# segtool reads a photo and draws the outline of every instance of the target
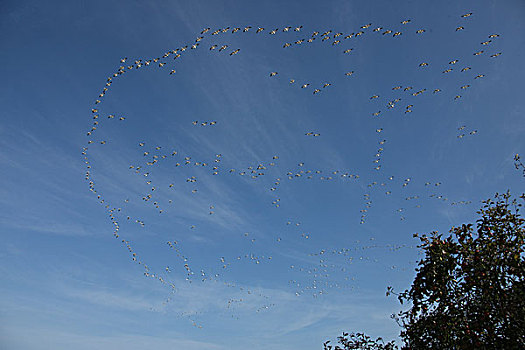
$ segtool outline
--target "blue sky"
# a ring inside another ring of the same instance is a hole
[[[513,155],[525,153],[524,95],[521,87],[525,74],[520,64],[524,59],[525,5],[520,1],[360,1],[171,2],[105,1],[4,1],[0,6],[1,103],[0,146],[1,173],[0,256],[3,281],[0,287],[0,343],[10,349],[173,349],[278,349],[285,348],[320,349],[324,340],[335,338],[342,331],[361,331],[393,340],[400,331],[388,315],[401,309],[394,298],[385,298],[386,287],[409,288],[418,256],[413,232],[448,231],[451,226],[474,221],[480,201],[502,191],[523,192],[523,176],[513,166]],[[97,194],[92,193],[84,176],[87,170]],[[121,65],[126,73],[112,77]],[[86,170],[84,147],[91,167]]]

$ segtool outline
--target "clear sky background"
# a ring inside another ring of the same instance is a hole
[[[525,95],[522,88],[525,75],[525,2],[509,1],[4,1],[0,2],[0,91],[1,233],[0,346],[7,349],[320,349],[324,340],[333,339],[343,331],[361,331],[395,340],[400,330],[388,316],[402,308],[393,297],[384,297],[387,285],[401,291],[410,286],[419,257],[413,233],[446,232],[453,226],[475,221],[480,201],[508,189],[516,194],[524,189],[523,175],[514,168],[513,155],[525,152]]]

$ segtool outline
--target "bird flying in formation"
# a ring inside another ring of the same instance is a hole
[[[278,45],[283,45],[283,48],[293,47],[294,43],[297,45],[305,43],[306,46],[310,46],[306,43],[315,43],[321,45],[321,42],[328,40],[332,43],[326,46],[330,48],[333,46],[338,45],[343,46],[343,50],[339,51],[339,49],[335,51],[339,53],[350,54],[354,48],[347,48],[345,44],[345,40],[354,38],[361,37],[359,40],[365,39],[368,35],[375,36],[376,34],[371,33],[382,33],[382,35],[392,34],[391,36],[385,37],[381,36],[381,40],[392,40],[392,37],[400,37],[400,38],[394,40],[403,40],[400,36],[409,37],[415,33],[411,31],[407,32],[396,31],[396,29],[392,30],[377,26],[373,29],[371,28],[372,23],[361,26],[362,30],[356,33],[344,33],[342,32],[329,30],[320,35],[318,31],[314,31],[311,37],[303,39],[299,37],[299,38],[288,39],[289,42],[283,43],[279,42]],[[174,50],[170,50],[156,58],[145,60],[135,60],[134,63],[126,59],[128,58],[121,58],[120,61],[121,66],[116,73],[110,75],[102,92],[94,103],[98,106],[102,101],[111,84],[113,78],[118,76],[132,69],[135,69],[151,65],[150,69],[157,64],[161,67],[168,67],[169,65],[167,58],[171,55],[175,59],[179,58],[186,50],[192,52],[198,52],[198,49],[203,47],[199,44],[205,41],[205,37],[204,34],[209,35],[224,35],[220,33],[237,33],[241,31],[240,27],[231,28],[229,27],[224,28],[218,29],[211,33],[209,28],[203,29],[201,32],[201,36],[197,36],[194,42],[190,43],[186,46]],[[189,167],[193,166],[206,167],[211,170],[209,174],[221,176],[221,168],[219,167],[220,157],[218,157],[214,160],[216,164],[212,166],[208,166],[208,164],[202,161],[197,161],[197,159],[193,159],[189,156],[185,157],[177,154],[177,151],[168,150],[166,154],[162,154],[165,148],[161,150],[160,146],[150,148],[149,141],[148,144],[141,142],[139,144],[141,152],[138,154],[143,154],[146,165],[151,169],[168,156],[168,160],[171,154],[175,162],[175,166],[181,169],[185,166]],[[369,101],[378,100],[370,103],[375,105],[376,102],[381,102],[383,97],[388,101],[387,106],[389,110],[398,104],[402,99],[408,101],[402,104],[407,107],[402,108],[405,116],[409,113],[415,114],[416,110],[413,103],[410,99],[423,93],[428,90],[422,87],[418,87],[418,83],[414,82],[414,89],[412,86],[396,86],[392,88],[393,91],[388,94],[379,90],[373,92],[381,93],[381,99],[378,93],[369,97]],[[163,212],[161,208],[163,202],[172,203],[171,199],[162,202],[160,199],[152,195],[154,190],[156,195],[159,191],[159,188],[163,188],[165,186],[155,186],[155,180],[154,176],[147,176],[150,174],[144,172],[144,169],[141,170],[141,165],[134,164],[128,167],[133,170],[132,171],[144,176],[147,177],[148,193],[140,194],[144,201],[151,203],[156,207],[159,213]],[[239,170],[232,169],[228,171],[231,176],[238,175],[245,175],[250,176],[255,179],[256,177],[264,175],[264,170],[267,166],[269,167],[276,164],[278,157],[274,155],[273,162],[266,164],[261,164],[255,168],[251,166],[246,169],[237,169]],[[111,144],[111,139],[92,139],[91,136],[96,133],[97,127],[100,128],[105,118],[99,118],[98,109],[93,109],[92,113],[92,117],[94,120],[90,130],[87,134],[90,138],[87,143],[90,145],[94,143],[99,143],[105,147],[109,147]],[[321,170],[309,170],[304,163],[299,163],[299,166],[305,170],[297,171],[291,171],[286,175],[290,179],[311,179],[318,174],[321,174]],[[477,66],[472,63],[472,68],[463,64],[467,60],[462,56],[449,62],[450,65],[454,65],[458,63],[460,58],[461,59],[463,68],[458,67],[454,67],[456,71],[466,72],[469,71],[469,74],[460,75],[462,80],[471,79],[470,72],[473,69],[478,69]],[[384,169],[381,163],[385,160],[382,158],[383,152],[383,147],[379,148],[372,161],[374,165],[369,168],[379,171],[379,175]],[[332,84],[330,83],[313,84],[313,96],[322,92],[324,93],[320,95],[321,100],[325,93],[330,93],[331,89],[323,90]],[[204,127],[208,128],[211,126],[216,125],[217,121],[185,120],[189,125],[190,121],[195,127]],[[485,47],[491,48],[495,44],[491,41],[497,41],[498,34],[492,34],[488,36],[488,40],[481,42],[480,44]],[[477,82],[473,83],[470,81],[465,81],[456,85],[456,92],[459,86],[461,91],[475,87]],[[216,50],[215,53],[220,52],[228,48],[228,45],[219,46],[218,43],[208,46],[210,51]],[[288,26],[281,29],[283,33],[294,31],[299,33],[302,29],[302,26]],[[112,115],[107,116],[108,122],[113,123],[117,121],[124,121],[126,118],[122,116],[121,117],[110,114]],[[477,130],[470,129],[470,133],[468,130],[459,129],[464,131],[457,138],[469,137],[467,135],[473,135],[477,134]],[[174,191],[178,186],[174,185],[178,183],[171,179],[172,183],[167,182],[165,185],[166,189],[170,188],[170,191]],[[431,61],[434,67],[435,65],[440,63],[435,60],[424,62],[420,62],[419,67],[426,67],[430,65]],[[274,183],[275,185],[270,190],[278,193],[281,178],[277,178]],[[364,196],[369,202],[366,203],[366,208],[362,208],[362,213],[367,212],[371,206],[372,201],[370,199],[370,194],[368,197]],[[419,35],[417,39],[422,39],[426,37],[420,35],[427,31],[421,27],[414,32]],[[434,93],[441,92],[441,89],[434,87],[440,83],[436,82],[434,86],[427,86],[429,91],[433,91]],[[199,181],[194,177],[187,180],[188,184],[196,187]],[[268,31],[269,35],[274,35],[282,33],[280,28],[276,28]],[[382,112],[376,107],[374,107],[375,113],[366,114],[369,116],[379,117]],[[305,136],[317,137],[321,135],[317,132],[312,131],[305,133]],[[369,188],[377,185],[386,186],[386,184],[374,181],[368,184]],[[176,70],[172,67],[166,69],[165,73],[172,75],[176,73]],[[197,188],[191,187],[194,189],[187,189],[196,195],[194,196],[199,196],[201,192],[200,188],[197,193]],[[453,73],[446,76],[441,76],[441,79],[445,79],[449,80],[457,76]],[[283,78],[283,72],[280,73],[276,72],[265,73],[272,77],[279,75]],[[346,174],[341,174],[341,177],[353,178],[357,179],[359,175],[350,175]],[[379,125],[374,126],[377,133],[385,133],[381,127]],[[400,22],[403,25],[411,24],[408,28],[412,26],[410,19],[406,19]],[[452,66],[445,66],[446,70],[442,73],[448,73],[453,72]],[[325,180],[333,180],[331,176],[324,176],[324,173],[323,176],[319,176],[320,179]],[[281,199],[274,199],[273,203],[276,207],[279,207]],[[241,50],[239,49],[233,51],[229,50],[229,55],[232,56],[238,53]],[[172,269],[165,265],[161,267],[168,273],[171,273]],[[354,70],[345,72],[341,71],[346,76],[350,76],[354,74]],[[498,57],[502,53],[493,51],[490,57]],[[246,33],[253,27],[248,26],[243,28],[242,32]],[[474,74],[478,74],[473,78],[474,80],[485,76],[477,72]],[[345,84],[351,84],[355,80],[345,78]],[[257,28],[256,33],[259,33],[266,29],[263,27],[254,27]],[[303,89],[309,87],[310,83],[304,83],[303,85],[299,84]],[[272,37],[262,35],[264,36],[257,36],[257,38],[265,38],[265,40],[276,37]],[[409,183],[410,179],[408,179],[401,185],[406,188]],[[382,118],[375,118],[374,123],[382,123]],[[208,211],[210,215],[215,213],[213,212],[214,207],[210,206]],[[288,76],[289,84],[294,84],[296,81]],[[461,31],[466,28],[462,26],[458,26],[455,31]],[[463,99],[461,95],[455,95],[454,100]],[[476,56],[480,55],[485,52],[482,50],[473,54]],[[453,35],[454,37],[459,38],[463,36],[463,33]],[[274,83],[282,83],[280,78],[273,78],[276,79]],[[390,188],[385,188],[386,194],[391,194]],[[140,220],[135,221],[143,226],[145,223]],[[302,233],[303,238],[309,238],[308,234]],[[471,13],[461,16],[464,18],[470,17]],[[321,35],[322,39],[322,40],[313,41]],[[439,98],[444,96],[435,95],[431,98]],[[382,145],[387,141],[385,139],[379,143]],[[155,276],[153,273],[147,272],[149,276]],[[441,199],[443,196],[434,195],[435,197]],[[416,196],[412,197],[407,197],[407,200],[410,199],[416,198]],[[473,43],[479,45],[479,39]],[[281,35],[291,35],[296,33],[289,33]],[[175,159],[175,158],[180,156],[183,160]],[[93,189],[92,181],[90,184],[90,189]],[[417,86],[417,92],[408,92],[416,89]],[[338,82],[337,87],[344,84]],[[137,256],[133,255],[134,259],[138,260]],[[468,25],[464,21],[460,20],[463,24]],[[339,170],[333,172],[333,174],[337,174]],[[101,199],[101,195],[97,194],[99,199]],[[195,229],[195,224],[190,227]],[[352,56],[346,56],[351,60]],[[441,61],[441,65],[447,61]],[[171,243],[169,247],[175,247]],[[410,93],[408,94],[404,94],[405,91]],[[88,162],[88,169],[91,169]],[[338,177],[332,176],[335,180]],[[85,154],[87,148],[85,149],[83,154]],[[237,34],[234,36],[241,35],[241,33]],[[475,60],[482,59],[480,58],[475,58]],[[315,47],[313,44],[309,47]],[[390,94],[392,96],[383,96]],[[425,185],[430,184],[428,181]],[[455,26],[449,29],[449,30],[453,29]],[[357,68],[352,67],[352,68],[357,70]],[[410,117],[406,116],[407,120]],[[89,170],[88,172],[88,179],[89,177]],[[135,218],[134,219],[129,222],[133,222]],[[399,24],[399,21],[395,22]],[[444,86],[443,90],[446,90]],[[305,90],[306,92],[311,90]],[[389,178],[393,180],[393,177]],[[176,204],[176,201],[172,202]],[[130,219],[129,215],[127,219]],[[187,268],[189,270],[189,264]],[[367,36],[364,35],[366,32]],[[287,85],[286,82],[283,83]],[[493,61],[497,62],[498,60]],[[120,211],[119,207],[118,211]],[[384,108],[383,113],[384,115]]]

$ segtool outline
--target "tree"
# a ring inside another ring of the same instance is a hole
[[[401,336],[409,349],[470,349],[481,346],[486,348],[503,349],[525,348],[525,267],[524,250],[525,230],[524,221],[519,214],[520,205],[507,193],[502,195],[496,194],[495,200],[483,201],[484,205],[478,213],[482,216],[477,222],[477,231],[471,224],[452,228],[447,238],[435,232],[420,237],[421,247],[426,257],[419,262],[415,279],[410,289],[398,295],[400,303],[411,302],[411,309],[397,314],[403,328]]]
[[[363,333],[354,333],[350,334],[343,332],[342,336],[338,336],[338,343],[344,347],[340,347],[338,344],[334,347],[330,345],[330,341],[326,341],[323,345],[323,350],[394,350],[398,348],[393,341],[385,344],[382,338],[373,339]]]
[[[410,288],[399,294],[395,293],[391,287],[387,287],[387,295],[396,294],[401,304],[408,303],[409,309],[392,316],[401,327],[402,349],[472,349],[476,347],[484,349],[525,349],[525,220],[520,216],[519,209],[521,205],[507,192],[485,201],[483,206],[478,213],[481,217],[477,222],[475,231],[472,224],[452,228],[446,238],[435,231],[428,235],[413,235],[421,241],[419,247],[425,255],[416,268],[416,276]],[[355,342],[341,349],[384,349],[380,347],[355,347]],[[525,193],[520,198],[525,200]]]

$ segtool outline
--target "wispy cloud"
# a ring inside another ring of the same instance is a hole
[[[80,224],[72,222],[63,222],[46,220],[43,218],[26,217],[23,219],[19,217],[4,218],[0,217],[0,225],[6,229],[14,229],[32,232],[35,233],[43,233],[67,236],[84,236],[95,235],[99,232],[91,227],[84,226]]]
[[[149,348],[160,349],[178,349],[199,350],[206,349],[213,350],[228,349],[227,347],[212,342],[193,340],[188,339],[185,335],[178,333],[168,333],[152,335],[138,335],[133,332],[126,333],[120,332],[114,332],[110,335],[101,335],[78,331],[74,332],[68,332],[61,329],[42,325],[31,325],[31,337],[27,337],[27,327],[5,326],[0,334],[1,343],[14,350],[31,349],[45,349],[52,348],[56,350],[77,349],[79,350],[96,348],[102,350],[119,349],[123,348],[132,350]]]

